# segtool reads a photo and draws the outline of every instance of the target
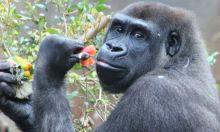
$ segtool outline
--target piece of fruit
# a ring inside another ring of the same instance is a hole
[[[23,57],[18,56],[14,56],[13,58],[12,56],[12,60],[13,60],[19,65],[20,65],[23,70],[27,71],[31,69],[32,68],[32,64],[27,61],[28,60],[21,58]]]
[[[32,75],[31,74],[30,71],[24,71],[24,76],[28,78]]]
[[[96,62],[95,61],[94,59],[90,57],[91,58],[86,59],[88,60],[81,61],[81,65],[83,66],[87,66],[92,65]]]
[[[10,57],[10,58],[6,60],[13,65],[14,65],[11,70],[11,73],[12,71],[14,75],[15,73],[17,77],[18,75],[18,78],[22,78],[24,80],[30,80],[32,76],[33,72],[32,74],[33,69],[32,69],[33,67],[31,63],[30,63],[25,59],[19,56],[12,56],[14,57]],[[18,70],[19,69],[21,70]]]
[[[27,64],[25,65],[21,65],[21,68],[26,71],[29,70],[29,66]]]
[[[81,54],[82,53],[85,52],[89,54],[90,57],[89,58],[85,60],[81,60],[80,63],[82,66],[86,66],[93,65],[95,63],[95,59],[94,61],[93,57],[96,53],[96,49],[94,45],[90,45],[86,47],[82,50]]]
[[[33,65],[30,63],[26,64],[28,65],[29,70],[32,69]]]
[[[88,46],[84,48],[83,48],[82,52],[86,52],[87,53],[91,56],[94,56],[96,53],[96,49],[94,45],[90,45]]]

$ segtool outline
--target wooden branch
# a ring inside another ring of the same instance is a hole
[[[97,26],[94,28],[92,28],[87,32],[82,40],[84,41],[82,42],[86,42],[96,36],[101,30],[107,26],[110,21],[110,16],[103,16],[100,21],[98,25],[99,26]]]

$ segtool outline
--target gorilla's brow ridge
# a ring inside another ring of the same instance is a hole
[[[116,13],[118,14],[115,14],[113,18],[113,22],[115,21],[119,21],[123,23],[127,23],[131,25],[133,25],[137,27],[138,26],[139,28],[143,28],[148,30],[151,31],[155,30],[156,26],[157,28],[156,24],[153,23],[153,22],[140,19],[134,18],[130,16],[120,13]]]

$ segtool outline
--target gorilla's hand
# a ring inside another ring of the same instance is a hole
[[[1,111],[2,111],[15,122],[20,129],[27,129],[31,128],[34,120],[33,109],[32,110],[31,98],[27,99],[19,100],[21,99],[16,99],[15,96],[16,92],[15,87],[17,84],[17,82],[14,76],[12,74],[11,75],[9,70],[12,66],[12,64],[7,62],[0,62],[0,107]]]
[[[38,55],[38,58],[36,62],[35,69],[36,70],[35,72],[47,73],[47,77],[51,76],[49,77],[53,78],[55,76],[65,75],[69,69],[70,70],[73,66],[74,64],[80,61],[80,59],[84,59],[79,57],[79,53],[82,51],[83,47],[81,42],[71,39],[64,37],[63,37],[56,35],[49,35],[42,41]]]

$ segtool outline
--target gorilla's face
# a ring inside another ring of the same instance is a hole
[[[158,53],[161,52],[159,47],[155,48],[159,40],[160,34],[157,29],[158,27],[154,23],[131,17],[120,13],[115,15],[108,30],[104,43],[99,52],[97,58],[96,70],[101,84],[104,90],[115,93],[125,91],[127,87],[143,74],[149,71],[156,66],[157,60],[156,58]]]

